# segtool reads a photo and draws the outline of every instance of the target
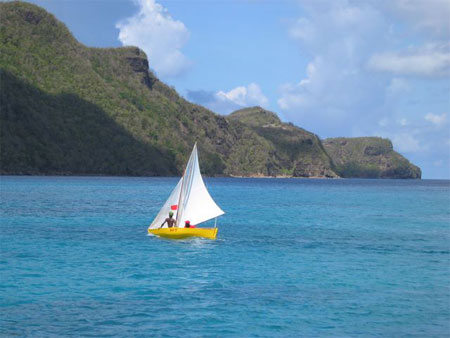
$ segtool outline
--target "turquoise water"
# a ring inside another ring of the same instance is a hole
[[[449,336],[450,329],[450,181],[254,179],[207,179],[207,184],[213,197],[227,213],[219,219],[218,241],[202,240],[171,241],[145,235],[147,227],[176,183],[175,178],[1,177],[0,335],[43,337],[76,336],[192,337],[201,336],[235,337],[360,336],[398,337],[413,335],[432,337]]]

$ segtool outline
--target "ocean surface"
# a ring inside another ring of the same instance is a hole
[[[147,235],[147,227],[177,182],[176,178],[56,177],[13,177],[1,176],[0,336],[59,337],[63,336],[122,337],[312,337],[317,336],[340,337],[448,337],[450,333],[450,181],[426,180],[355,180],[255,179],[209,178],[206,182],[212,196],[226,213],[218,222],[219,232],[216,241],[199,239],[179,241],[166,240]]]

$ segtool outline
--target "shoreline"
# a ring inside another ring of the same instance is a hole
[[[256,175],[249,176],[231,175],[227,175],[229,176],[224,176],[222,177],[241,178],[261,178],[276,179],[280,178],[305,179],[332,179],[330,180],[337,179],[342,179],[342,177],[333,177],[319,176],[315,176],[303,177],[299,176],[281,175],[274,176]]]
[[[164,177],[181,177],[181,175],[166,176],[160,175],[125,175],[103,174],[85,174],[67,173],[51,174],[53,173],[43,174],[39,173],[35,174],[1,173],[0,177],[5,176],[9,176],[48,177],[147,177],[151,178]],[[214,178],[283,178],[316,179],[341,179],[341,177],[337,177],[315,176],[306,177],[283,175],[272,176],[260,175],[243,176],[239,175],[216,175],[210,176],[202,174],[203,177]]]
[[[321,179],[328,180],[357,179],[366,179],[373,180],[377,179],[386,180],[391,180],[395,179],[402,180],[422,180],[422,178],[408,178],[386,177],[375,177],[377,178],[369,177],[331,177],[319,176],[301,177],[284,175],[274,176],[254,175],[250,176],[230,175],[221,175],[209,176],[203,175],[203,177],[210,178],[224,178],[247,179],[308,179],[317,180]],[[0,181],[2,177],[14,176],[15,177],[100,177],[123,178],[177,178],[182,177],[176,175],[172,176],[144,175],[124,175],[102,174],[76,174],[72,173],[54,174],[20,174],[0,173]],[[434,179],[437,180],[447,180],[444,178]]]

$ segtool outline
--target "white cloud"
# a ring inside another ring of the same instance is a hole
[[[116,26],[119,30],[119,34],[118,39],[125,45],[131,45],[136,46],[144,50],[148,57],[150,66],[157,71],[158,76],[165,77],[173,77],[178,76],[184,72],[192,64],[181,51],[182,48],[188,40],[190,34],[183,22],[173,19],[165,8],[153,0],[133,0],[139,7],[139,12],[133,16],[125,19],[117,23]]]
[[[440,115],[429,113],[427,114],[426,114],[424,118],[426,120],[439,127],[444,125],[446,122],[447,118],[447,114],[445,113],[444,113]]]
[[[450,75],[450,53],[449,44],[440,44],[432,43],[421,47],[412,49],[399,53],[389,52],[376,54],[371,57],[368,63],[369,67],[375,70],[389,72],[396,74],[433,77],[441,77]]]
[[[259,86],[255,83],[250,83],[247,87],[243,86],[237,87],[229,91],[230,92],[219,91],[216,95],[219,100],[226,101],[228,100],[238,105],[243,106],[247,106],[256,105],[264,107],[268,105],[268,99],[263,94]]]
[[[211,92],[199,90],[200,91],[188,91],[188,99],[205,106],[215,112],[223,114],[227,114],[238,109],[251,106],[255,106],[268,107],[269,101],[265,95],[262,92],[261,88],[255,83],[251,83],[247,86],[239,86],[227,92],[221,90],[217,92]]]
[[[305,15],[294,22],[287,33],[298,42],[303,52],[313,55],[302,75],[299,71],[299,78],[297,82],[286,83],[279,87],[280,96],[277,102],[284,115],[289,119],[309,129],[318,130],[328,136],[336,135],[344,133],[348,134],[355,126],[347,119],[354,114],[359,114],[377,102],[382,102],[385,94],[386,83],[372,80],[367,74],[366,63],[371,54],[373,49],[383,43],[384,37],[380,37],[379,32],[387,29],[388,25],[378,11],[372,7],[365,4],[353,3],[343,0],[338,0],[333,2],[309,1],[301,2]],[[380,119],[373,120],[374,124]]]
[[[278,100],[278,104],[283,110],[287,110],[298,109],[306,108],[312,104],[312,91],[315,89],[320,91],[320,81],[317,74],[317,67],[320,66],[321,61],[320,58],[315,58],[317,59],[307,65],[306,72],[307,76],[296,84],[284,84],[281,88],[282,93],[282,97]]]
[[[420,45],[417,42],[411,47],[397,51],[388,51],[375,53],[368,62],[368,66],[374,70],[395,74],[411,76],[434,77],[444,77],[450,75],[450,44],[447,42],[450,37],[450,1],[446,0],[395,0],[388,2],[384,2],[374,3],[382,10],[390,11],[406,23],[408,29],[427,34],[427,43]],[[411,32],[401,37],[397,37],[400,41],[411,36]]]
[[[421,30],[425,30],[436,36],[447,37],[450,33],[450,1],[446,0],[396,0],[394,1],[387,2],[388,6],[399,16],[411,24],[416,29]]]

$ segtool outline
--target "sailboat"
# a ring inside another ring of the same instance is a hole
[[[215,239],[217,235],[217,217],[223,215],[224,211],[214,202],[207,189],[201,176],[198,158],[197,143],[195,143],[183,175],[165,203],[151,224],[148,229],[148,233],[162,237],[174,239],[182,239],[190,237],[201,237],[211,239]],[[215,223],[214,228],[197,228],[196,226],[215,217]],[[173,212],[173,217],[176,221],[174,226],[169,228],[166,222],[162,228],[161,227],[170,212]],[[188,228],[185,227],[186,221],[192,226]]]

